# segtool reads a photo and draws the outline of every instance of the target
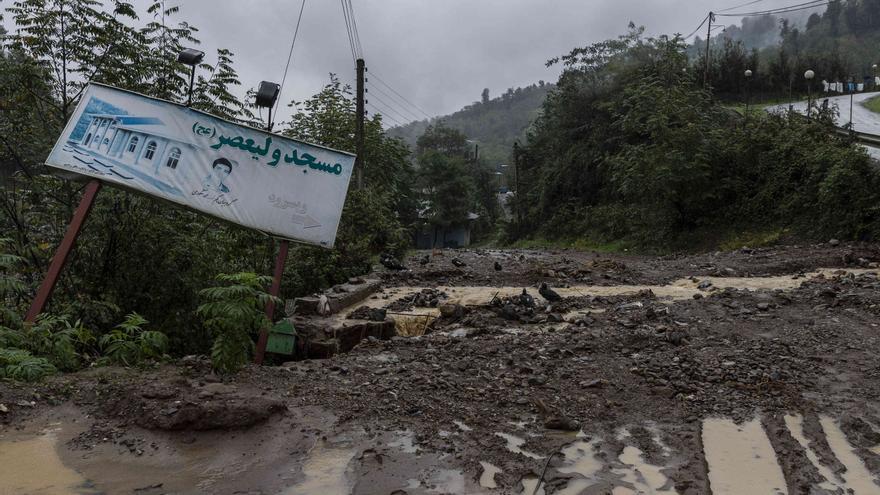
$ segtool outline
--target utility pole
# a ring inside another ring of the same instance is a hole
[[[520,198],[519,171],[519,146],[518,141],[515,141],[513,148],[514,174],[515,196],[515,201],[516,215],[518,223],[518,228],[521,228],[522,218]]]
[[[706,45],[705,63],[705,67],[703,87],[704,89],[708,88],[708,83],[710,63],[710,49],[711,31],[715,17],[714,13],[710,11],[708,17],[709,21],[708,23]]]
[[[850,92],[850,105],[849,120],[850,134],[852,135],[854,134],[853,113],[854,95],[855,87],[855,78],[851,76],[849,80]]]
[[[357,186],[359,190],[363,188],[363,183],[365,124],[365,63],[363,59],[357,59],[356,64],[356,131],[356,155],[355,169],[357,173]]]

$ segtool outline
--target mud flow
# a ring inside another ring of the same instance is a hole
[[[302,348],[273,366],[249,367],[234,377],[216,377],[206,357],[190,356],[151,370],[99,368],[31,385],[0,383],[0,494],[537,494],[786,494],[880,494],[880,363],[880,283],[874,247],[817,245],[656,258],[571,252],[461,251],[403,259],[406,270],[383,269],[317,296],[322,314],[310,310],[308,298],[290,305]]]

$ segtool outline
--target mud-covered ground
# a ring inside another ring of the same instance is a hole
[[[384,288],[369,304],[406,312],[412,304],[396,300],[411,287],[434,289],[416,305],[437,305],[441,311],[422,336],[364,341],[352,351],[326,360],[292,361],[280,366],[247,369],[231,379],[214,376],[205,358],[191,357],[150,370],[95,369],[30,386],[0,383],[0,452],[55,427],[53,446],[62,465],[78,473],[81,493],[225,493],[514,493],[531,492],[544,473],[539,493],[880,493],[880,384],[880,291],[878,246],[826,244],[660,258],[561,251],[445,251],[438,256],[420,252],[403,261],[408,270],[376,269]],[[454,290],[474,286],[526,289],[528,297],[495,294],[457,306]],[[669,297],[663,287],[687,285],[689,297]],[[557,302],[541,295],[541,282],[565,296]],[[595,287],[634,286],[633,292],[600,291]],[[0,464],[0,487],[11,476]]]

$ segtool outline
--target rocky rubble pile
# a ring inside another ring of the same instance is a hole
[[[767,410],[783,410],[794,406],[799,399],[799,390],[815,385],[816,367],[799,347],[776,341],[750,340],[734,337],[727,339],[708,337],[696,339],[689,347],[671,349],[659,349],[655,352],[642,352],[632,356],[633,365],[630,371],[644,379],[654,392],[669,396],[681,401],[690,409],[704,413],[732,414],[757,407]]]
[[[387,309],[395,312],[404,311],[410,311],[413,307],[424,308],[437,308],[442,302],[448,298],[448,294],[438,289],[427,288],[429,289],[424,289],[417,293],[403,297],[389,304]]]

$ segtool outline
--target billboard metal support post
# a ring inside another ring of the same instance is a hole
[[[289,248],[289,241],[285,239],[281,241],[279,252],[276,259],[273,281],[270,290],[270,295],[274,297],[278,297],[284,268]],[[255,353],[254,363],[262,366],[268,341],[269,327],[261,329]],[[274,299],[269,301],[266,307],[266,315],[271,324],[273,320],[275,305]]]
[[[94,203],[96,197],[101,187],[101,181],[93,179],[86,185],[84,193],[70,223],[61,243],[52,259],[46,276],[41,284],[25,318],[26,322],[33,323],[43,310],[51,295],[65,265],[70,252],[75,244],[80,231]]]

